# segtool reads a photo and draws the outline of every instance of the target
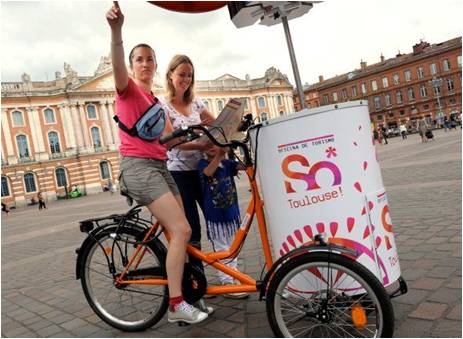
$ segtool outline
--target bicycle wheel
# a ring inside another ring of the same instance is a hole
[[[392,306],[388,294],[377,278],[362,265],[344,256],[326,252],[319,252],[305,254],[288,261],[276,272],[269,285],[266,296],[266,303],[267,315],[274,334],[279,337],[391,337],[394,329],[394,318]]]
[[[141,285],[133,284],[122,286],[116,286],[114,277],[111,271],[113,267],[115,276],[121,273],[124,267],[128,263],[137,246],[132,243],[142,238],[140,231],[129,228],[120,228],[117,232],[120,240],[115,240],[110,236],[116,232],[115,226],[97,234],[92,242],[84,249],[81,268],[81,277],[82,287],[87,300],[94,311],[102,320],[114,327],[124,331],[142,331],[156,324],[164,315],[168,306],[168,291],[167,286],[157,285]],[[142,251],[143,255],[136,268],[131,269],[126,276],[131,279],[160,278],[166,278],[165,267],[165,249],[158,239],[143,246]]]

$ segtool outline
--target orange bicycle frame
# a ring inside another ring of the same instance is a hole
[[[207,287],[206,294],[211,295],[218,295],[227,293],[246,292],[258,292],[257,281],[246,274],[236,270],[220,262],[220,260],[234,257],[245,240],[251,226],[255,214],[256,217],[267,269],[269,270],[273,263],[270,245],[267,234],[267,228],[263,209],[263,205],[255,178],[255,170],[251,165],[246,168],[246,172],[248,176],[252,195],[242,222],[228,251],[212,252],[205,253],[189,244],[187,246],[187,253],[196,258],[210,265],[216,269],[238,280],[241,284],[235,285],[211,286]],[[139,244],[130,259],[124,270],[116,279],[117,284],[126,285],[134,284],[143,285],[167,285],[167,279],[156,279],[128,280],[125,277],[131,267],[137,267],[147,250],[143,244]],[[148,231],[143,239],[143,243],[147,241],[160,225],[156,222]],[[167,230],[163,230],[165,236],[168,242],[171,240]]]

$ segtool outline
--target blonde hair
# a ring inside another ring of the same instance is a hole
[[[170,77],[177,67],[182,64],[189,64],[193,69],[191,82],[189,88],[185,92],[183,96],[183,101],[188,104],[192,103],[194,96],[194,67],[192,62],[188,56],[184,55],[175,55],[171,60],[168,66],[166,74],[166,81],[167,97],[170,102],[175,96],[175,89],[171,80]]]

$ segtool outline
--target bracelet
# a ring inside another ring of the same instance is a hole
[[[112,40],[111,44],[115,46],[122,45],[123,44],[123,40],[119,41],[121,42],[113,42]]]

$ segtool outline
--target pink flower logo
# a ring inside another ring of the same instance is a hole
[[[329,158],[333,156],[334,157],[338,156],[337,155],[336,150],[337,149],[330,146],[329,148],[324,151],[327,153],[327,157]]]

